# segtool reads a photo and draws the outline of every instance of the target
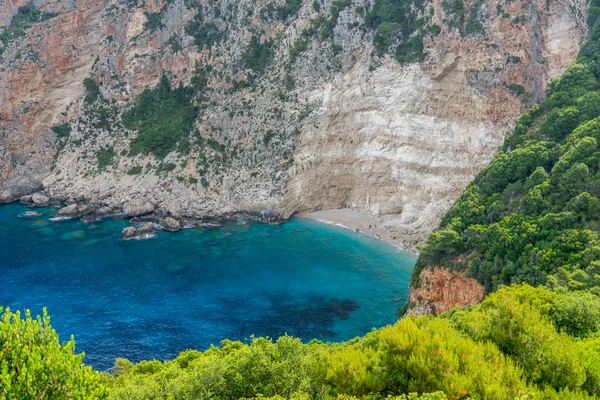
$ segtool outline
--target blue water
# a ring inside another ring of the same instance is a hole
[[[340,341],[349,339],[397,320],[397,310],[406,302],[408,283],[415,259],[385,243],[346,229],[311,221],[294,220],[278,226],[241,221],[216,229],[186,230],[175,233],[160,232],[154,239],[122,241],[120,231],[128,222],[110,220],[87,225],[77,220],[55,222],[49,221],[56,211],[52,209],[36,209],[43,214],[35,218],[22,218],[18,215],[30,209],[19,204],[0,206],[0,277],[0,305],[16,310],[30,309],[35,315],[47,306],[53,325],[64,341],[74,334],[77,351],[85,351],[85,363],[102,370],[112,367],[115,357],[124,357],[134,361],[145,359],[169,359],[188,348],[203,349],[225,338],[247,340],[251,335],[277,337],[287,333],[307,341],[316,338],[326,341]]]

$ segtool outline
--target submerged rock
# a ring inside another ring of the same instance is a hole
[[[162,222],[163,227],[165,231],[175,232],[181,230],[181,226],[179,222],[173,218],[169,217],[166,217]]]
[[[41,215],[39,212],[35,211],[27,211],[29,212],[25,212],[19,215],[20,217],[31,218],[41,216]]]
[[[36,193],[32,195],[31,200],[34,206],[41,207],[45,207],[49,205],[49,198],[46,196],[40,193]]]

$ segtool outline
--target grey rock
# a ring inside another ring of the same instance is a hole
[[[65,196],[57,195],[53,195],[55,196],[50,196],[49,200],[51,205],[59,205],[63,204],[66,200],[66,198]]]
[[[98,209],[99,208],[95,205],[90,204],[86,204],[84,205],[80,205],[79,207],[79,211],[82,216],[91,215],[96,213]]]
[[[151,202],[145,199],[136,199],[138,200],[133,200],[123,205],[123,213],[125,217],[129,217],[142,216],[150,213],[154,211],[155,207]]]
[[[127,227],[122,230],[122,236],[124,240],[135,238],[136,236],[137,229],[134,227]]]
[[[57,212],[56,217],[61,218],[75,218],[81,216],[80,209],[79,211],[79,206],[76,204],[72,204],[62,208]]]
[[[56,217],[61,218],[77,218],[85,216],[89,216],[97,213],[98,207],[94,205],[88,204],[80,205],[76,204],[72,204],[62,208],[57,212]]]
[[[179,222],[173,218],[169,217],[167,217],[162,221],[162,225],[165,231],[175,232],[181,230],[181,226]]]
[[[112,214],[113,213],[113,209],[109,207],[102,207],[97,210],[97,214],[103,216],[107,216]]]
[[[155,230],[154,225],[152,222],[148,222],[137,228],[137,232],[138,236],[144,236],[151,235],[155,234]]]
[[[49,198],[46,196],[40,193],[36,193],[32,195],[31,201],[32,201],[34,206],[43,207],[48,206],[49,204]]]
[[[427,301],[423,301],[415,306],[415,307],[411,309],[406,312],[405,316],[417,316],[434,315],[435,310],[434,309],[433,304],[430,303],[432,302]]]
[[[32,196],[30,195],[25,195],[27,196],[22,196],[20,199],[20,204],[24,204],[26,205],[30,203],[32,199]]]
[[[123,239],[125,240],[137,238],[142,238],[154,235],[155,231],[154,224],[149,221],[138,228],[132,227],[123,228],[122,233]]]
[[[14,178],[0,185],[0,203],[7,203],[15,201],[26,195],[30,195],[32,193],[41,189],[41,185],[39,182],[37,183],[28,178],[18,177],[19,178]]]

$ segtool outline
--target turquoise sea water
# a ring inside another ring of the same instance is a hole
[[[72,333],[75,337],[77,351],[85,351],[85,363],[100,369],[110,368],[117,356],[134,360],[171,358],[187,348],[203,349],[225,338],[247,340],[251,335],[277,337],[287,333],[307,341],[313,338],[329,341],[346,340],[395,321],[399,307],[404,305],[414,258],[385,243],[340,227],[304,220],[294,220],[278,226],[239,221],[217,229],[187,230],[176,233],[160,232],[154,239],[122,241],[120,231],[128,222],[109,220],[87,225],[77,220],[51,222],[54,209],[36,209],[43,215],[33,218],[18,217],[21,213],[32,210],[19,204],[0,205],[0,277],[0,305],[17,310],[30,309],[35,314],[47,307],[53,326],[65,341]]]

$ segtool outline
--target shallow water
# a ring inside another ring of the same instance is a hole
[[[398,309],[406,302],[411,269],[416,259],[386,243],[343,228],[306,220],[294,220],[278,226],[240,221],[217,229],[187,230],[176,233],[160,232],[154,239],[122,241],[120,231],[128,222],[109,220],[88,225],[76,220],[49,221],[56,211],[52,209],[36,209],[40,216],[18,217],[31,209],[17,204],[0,206],[0,277],[0,305],[16,310],[31,309],[35,315],[47,306],[53,326],[65,341],[73,333],[78,351],[85,351],[85,363],[100,369],[110,368],[117,356],[134,360],[171,358],[187,348],[203,349],[225,338],[247,340],[251,335],[277,337],[287,333],[307,341],[316,338],[326,341],[346,340],[395,321]]]

